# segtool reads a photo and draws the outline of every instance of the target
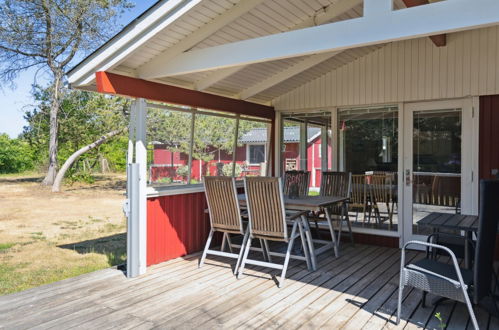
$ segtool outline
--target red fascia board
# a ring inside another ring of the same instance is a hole
[[[234,99],[217,95],[149,81],[141,79],[101,71],[96,73],[97,91],[101,93],[120,95],[136,98],[143,98],[149,100],[193,107],[233,113],[274,120],[275,116],[275,111],[273,107],[258,104],[246,101]]]

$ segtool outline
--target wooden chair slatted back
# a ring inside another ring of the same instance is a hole
[[[373,198],[375,203],[387,203],[391,202],[392,198],[392,176],[389,174],[383,174],[379,175],[371,175],[370,190],[371,198]]]
[[[350,192],[351,186],[351,173],[345,172],[340,172],[326,171],[321,173],[321,177],[320,196],[342,196],[348,197]]]
[[[352,185],[350,197],[350,205],[362,205],[360,206],[366,205],[367,199],[367,192],[366,175],[360,174],[361,175],[355,174],[357,175],[352,175],[351,178]]]
[[[244,234],[239,204],[237,197],[237,192],[235,184],[235,179],[231,177],[217,176],[205,176],[203,180],[210,218],[211,225],[214,230],[225,231]]]
[[[264,238],[278,240],[288,241],[287,227],[286,222],[283,196],[281,179],[273,177],[246,177],[244,178],[248,212],[249,217],[250,235],[254,238]]]
[[[286,171],[285,173],[284,180],[283,195],[290,195],[290,189],[293,184],[298,184],[298,194],[300,197],[308,195],[309,188],[309,184],[310,172],[306,171]]]

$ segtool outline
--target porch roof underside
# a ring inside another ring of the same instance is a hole
[[[327,73],[337,69],[386,45],[376,44],[333,52],[323,52],[318,54],[298,56],[212,70],[206,70],[185,74],[179,74],[157,77],[145,77],[141,73],[155,68],[152,64],[157,63],[161,67],[160,59],[167,60],[180,54],[232,43],[355,18],[363,16],[363,0],[357,0],[195,0],[170,0],[157,3],[116,36],[80,63],[68,73],[70,84],[76,88],[96,90],[94,72],[104,71],[228,97],[272,106],[274,100]],[[153,19],[155,14],[161,16],[161,24],[149,29],[143,27],[144,21]],[[407,0],[394,0],[394,10],[403,9]],[[113,44],[128,36],[130,40],[119,48]],[[137,40],[146,37],[146,41],[137,46]],[[160,11],[169,10],[166,15]],[[85,79],[82,70],[88,75]]]

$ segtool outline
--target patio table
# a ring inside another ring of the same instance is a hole
[[[331,215],[329,211],[329,207],[335,204],[347,201],[348,197],[326,196],[309,196],[297,198],[289,198],[288,196],[284,196],[285,210],[305,211],[318,212],[324,210],[332,238],[331,242],[315,239],[312,238],[310,227],[306,218],[302,220],[309,249],[311,258],[311,265],[313,270],[316,271],[316,256],[330,249],[334,250],[335,257],[339,257],[339,248],[338,250],[341,228],[341,224],[338,233],[338,238],[334,233],[332,225]],[[241,206],[246,206],[246,194],[238,194],[238,199]],[[323,244],[320,248],[315,249],[313,242]]]
[[[432,228],[435,233],[443,229],[464,231],[466,239],[465,242],[465,268],[469,269],[471,267],[470,248],[468,241],[472,239],[472,234],[478,232],[479,221],[479,217],[474,215],[456,214],[433,212],[418,221],[417,225]]]

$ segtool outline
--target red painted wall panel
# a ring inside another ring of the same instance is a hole
[[[492,169],[499,169],[499,100],[499,95],[492,96],[484,96],[480,97],[479,143],[479,177],[481,178],[488,179],[493,178]]]
[[[203,213],[207,206],[204,194],[203,192],[180,195],[156,197],[148,199],[147,204],[147,264],[148,266],[179,257],[202,250],[210,229],[208,214]]]
[[[492,169],[499,169],[499,95],[495,95],[491,96],[481,96],[480,99],[479,135],[479,179],[491,179],[495,177],[492,174]],[[499,261],[499,234],[496,239],[495,259]]]

